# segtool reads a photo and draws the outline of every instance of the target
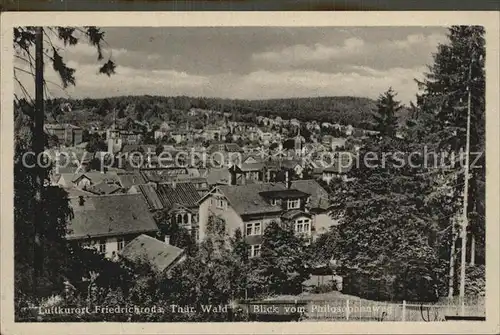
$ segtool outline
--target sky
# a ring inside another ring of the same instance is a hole
[[[105,27],[104,59],[110,56],[117,63],[116,74],[109,77],[98,73],[97,51],[83,40],[75,46],[64,47],[62,54],[68,65],[76,69],[76,86],[62,90],[58,85],[61,81],[50,66],[46,66],[45,72],[51,97],[98,98],[125,95],[151,95],[174,96],[181,95],[249,99],[328,96],[354,96],[374,98],[391,87],[398,93],[398,99],[406,104],[413,100],[418,90],[414,79],[421,79],[433,60],[432,55],[437,49],[438,44],[447,42],[447,29],[442,27],[210,27]],[[16,70],[16,75],[28,92],[33,92],[34,82],[30,75]],[[22,61],[15,59],[15,66],[28,69]],[[22,96],[21,88],[16,84],[15,93]],[[52,36],[51,41],[59,47],[56,36]]]

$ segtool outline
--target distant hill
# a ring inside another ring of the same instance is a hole
[[[119,118],[128,118],[161,121],[182,118],[182,114],[192,108],[197,108],[230,112],[236,120],[243,118],[247,119],[261,115],[269,117],[281,116],[284,120],[294,118],[304,121],[312,121],[336,123],[367,129],[372,129],[372,115],[376,108],[376,101],[368,98],[347,96],[256,100],[227,99],[179,96],[175,97],[147,96],[124,96],[101,99],[92,99],[88,98],[76,100],[58,99],[48,101],[48,111],[53,110],[57,120],[81,123],[87,120],[99,120],[109,124],[113,119],[114,110]],[[63,115],[58,110],[57,106],[63,102],[69,102],[72,106],[72,111]],[[402,123],[407,117],[409,111],[405,109],[401,116]]]

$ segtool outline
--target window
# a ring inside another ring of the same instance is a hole
[[[304,225],[303,220],[297,220],[295,226],[295,231],[298,233],[302,233],[304,230]]]
[[[310,231],[310,219],[300,219],[295,221],[295,231],[298,233],[309,233]]]
[[[277,205],[277,201],[278,203],[277,199],[271,199],[271,205],[274,205],[272,206]]]
[[[120,251],[124,248],[125,244],[125,240],[123,239],[118,239],[117,244],[117,250]]]
[[[216,203],[217,208],[224,209],[226,207],[226,203],[224,199],[218,199],[217,198]]]
[[[261,245],[259,244],[255,244],[257,245],[251,245],[249,249],[249,258],[256,257],[260,256],[261,249]]]
[[[311,230],[310,220],[308,219],[306,220],[304,220],[304,232],[309,233]]]
[[[180,224],[181,222],[182,224],[182,214],[177,214],[176,217],[176,223]]]
[[[247,237],[248,235],[252,235],[253,229],[253,224],[251,223],[247,223],[246,226],[246,233]]]
[[[253,234],[256,235],[260,235],[261,233],[261,223],[259,222],[255,223],[254,224],[254,230]]]
[[[256,222],[252,223],[247,223],[246,226],[246,234],[247,236],[252,235],[261,235],[261,231],[262,231],[260,222]]]
[[[289,209],[295,209],[299,208],[300,204],[300,203],[299,199],[289,199],[287,203],[288,210]]]
[[[106,253],[106,240],[99,240],[99,246],[98,246],[100,254],[101,253]]]
[[[186,212],[183,216],[183,223],[185,224],[189,224],[189,216]]]

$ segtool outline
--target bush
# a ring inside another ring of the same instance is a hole
[[[466,274],[465,291],[466,296],[475,297],[485,297],[485,266],[483,265],[476,265],[474,266],[468,266],[466,270]]]

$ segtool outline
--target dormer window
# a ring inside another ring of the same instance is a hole
[[[298,199],[289,199],[287,202],[287,209],[298,209],[300,206],[300,200]]]

